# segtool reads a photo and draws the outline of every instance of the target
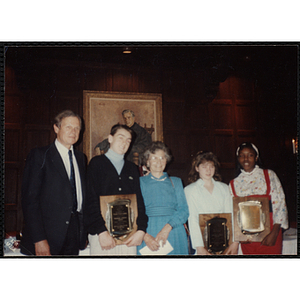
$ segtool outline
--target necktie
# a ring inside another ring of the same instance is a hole
[[[70,166],[70,182],[72,187],[73,195],[73,207],[72,211],[75,212],[77,211],[77,199],[76,190],[75,175],[73,161],[72,152],[70,149],[68,153],[69,154]]]

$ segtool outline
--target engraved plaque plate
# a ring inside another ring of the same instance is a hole
[[[234,233],[234,237],[235,241],[242,242],[261,242],[264,238],[264,237],[270,233],[270,222],[269,201],[269,197],[263,196],[251,196],[247,197],[233,197],[233,207]]]
[[[129,194],[127,195],[118,195],[104,196],[100,196],[100,203],[101,213],[104,220],[105,220],[107,229],[114,238],[117,245],[122,244],[137,230],[136,219],[138,215],[136,196],[135,194]]]
[[[222,254],[227,247],[232,243],[233,236],[232,235],[233,231],[232,220],[232,213],[215,213],[213,214],[199,214],[199,221],[200,229],[202,234],[203,240],[205,246],[208,251],[217,254]]]
[[[228,246],[228,236],[229,234],[227,226],[227,220],[228,219],[224,218],[214,217],[216,218],[211,219],[206,222],[206,228],[207,234],[205,238],[204,238],[206,243],[206,247],[209,252],[217,253],[218,252],[223,252]]]
[[[264,225],[265,219],[264,215],[262,211],[262,206],[261,202],[257,201],[244,201],[246,202],[241,202],[238,204],[239,208],[238,216],[239,220],[237,221],[239,222],[242,233],[258,233],[264,230]]]
[[[109,208],[108,211],[109,212],[107,218],[106,222],[111,224],[110,225],[110,233],[114,236],[118,236],[128,234],[132,231],[133,227],[132,226],[132,217],[133,213],[131,209],[131,203],[130,199],[116,199],[116,200],[107,204]]]

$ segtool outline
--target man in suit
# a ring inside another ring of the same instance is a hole
[[[29,255],[45,256],[54,255],[78,255],[80,249],[84,249],[86,242],[86,234],[83,229],[83,225],[82,208],[85,197],[86,181],[86,159],[84,154],[74,149],[73,146],[78,140],[81,128],[81,118],[72,111],[66,110],[57,115],[54,122],[54,130],[56,134],[56,138],[55,142],[48,146],[34,149],[30,152],[27,158],[22,186],[22,204],[25,226],[22,234],[21,247],[21,253]]]

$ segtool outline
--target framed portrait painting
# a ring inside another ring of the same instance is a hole
[[[163,141],[162,107],[162,98],[161,94],[147,93],[127,93],[117,92],[95,91],[89,91],[85,90],[83,93],[83,116],[85,123],[85,131],[83,137],[83,149],[85,154],[87,155],[88,161],[98,153],[95,150],[95,146],[107,138],[113,125],[118,124],[124,124],[122,113],[124,110],[129,109],[133,111],[135,115],[135,122],[148,131],[153,141],[159,140]]]

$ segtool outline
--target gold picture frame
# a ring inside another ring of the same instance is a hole
[[[118,123],[123,124],[122,111],[126,109],[131,109],[135,114],[135,122],[146,129],[151,135],[153,141],[163,141],[162,103],[162,95],[153,93],[127,93],[119,92],[91,91],[85,90],[83,93],[83,116],[85,123],[85,131],[83,137],[83,150],[89,160],[96,155],[95,148],[96,145],[108,137],[112,126]]]

